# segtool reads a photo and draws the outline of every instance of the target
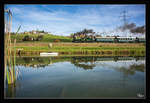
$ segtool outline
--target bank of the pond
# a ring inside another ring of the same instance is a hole
[[[17,52],[15,53],[22,55],[26,54],[27,55],[38,55],[42,52],[57,52],[61,55],[73,55],[77,54],[92,55],[114,55],[118,56],[122,55],[133,56],[145,56],[145,45],[142,43],[109,43],[53,43],[51,48],[50,46],[49,48],[49,43],[17,43],[16,46]]]

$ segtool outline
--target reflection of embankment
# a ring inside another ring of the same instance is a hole
[[[72,56],[74,57],[61,57],[57,56],[59,57],[17,57],[16,59],[16,63],[17,61],[16,65],[20,65],[32,67],[34,68],[34,67],[38,68],[36,67],[41,67],[45,68],[43,67],[50,65],[54,63],[63,62],[67,61],[72,63],[73,64],[77,67],[78,67],[82,68],[86,70],[89,69],[93,69],[95,67],[95,63],[98,62],[103,63],[101,62],[106,62],[113,61],[117,62],[118,61],[124,61],[122,62],[132,60],[138,61],[141,60],[145,60],[145,57],[106,57],[88,56],[84,57],[86,56],[82,57],[83,56],[78,57]],[[101,64],[101,65],[102,66],[104,64]],[[106,64],[108,64],[107,62]]]
[[[89,69],[93,69],[96,65],[103,66],[110,66],[108,67],[113,68],[115,69],[119,67],[117,67],[119,63],[117,62],[121,62],[125,63],[128,62],[132,62],[132,60],[139,61],[139,60],[143,60],[146,58],[144,57],[106,57],[108,58],[104,57],[81,57],[83,58],[79,57],[72,57],[71,63],[78,67],[82,68],[86,70]],[[143,64],[131,64],[130,67],[126,66],[126,64],[124,64],[118,69],[123,70],[125,71],[123,72],[129,71],[129,73],[136,70],[137,72],[137,70],[140,71],[144,71],[143,67],[141,67],[145,65]],[[107,63],[110,61],[110,62],[114,61],[113,62],[112,64]],[[128,67],[128,69],[126,68],[123,67]],[[98,63],[98,64],[95,63],[99,62]],[[115,63],[115,68],[114,66]]]
[[[17,61],[16,65],[20,65],[28,67],[34,67],[32,68],[37,67],[35,68],[40,67],[44,67],[50,65],[54,63],[68,61],[70,61],[70,58],[66,57],[17,57],[16,61]]]

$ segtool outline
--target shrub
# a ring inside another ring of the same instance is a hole
[[[54,40],[54,42],[61,42],[59,41],[61,40],[58,39]]]

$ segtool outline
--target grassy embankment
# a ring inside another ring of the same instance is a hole
[[[21,53],[22,54],[39,54],[41,52],[59,52],[61,54],[66,55],[81,54],[90,55],[88,54],[99,55],[116,55],[121,56],[119,55],[136,56],[145,56],[145,48],[144,44],[140,43],[139,44],[133,43],[52,43],[53,45],[53,47],[51,48],[48,47],[48,43],[17,43],[16,46],[17,49],[23,49]]]
[[[97,55],[116,56],[114,55],[119,56],[123,55],[126,56],[145,56],[145,44],[141,43],[71,43],[71,38],[62,36],[51,35],[47,34],[43,35],[43,37],[41,41],[22,41],[22,39],[28,34],[19,34],[18,36],[14,35],[11,36],[12,40],[12,42],[15,37],[17,41],[16,48],[18,49],[22,49],[21,54],[22,55],[38,55],[42,52],[59,52],[60,56],[61,54],[64,55]],[[40,36],[37,34],[29,34],[30,37],[35,37]],[[54,44],[53,45],[51,48],[47,45],[50,43]],[[56,41],[57,39],[57,43]]]

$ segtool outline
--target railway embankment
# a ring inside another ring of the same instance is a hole
[[[38,55],[42,52],[57,52],[61,55],[98,55],[115,56],[113,55],[119,56],[123,55],[124,56],[145,56],[146,50],[145,44],[143,43],[39,43],[33,42],[31,43],[17,43],[15,49],[16,47],[17,53],[16,51],[17,55]],[[49,46],[50,45],[52,46]]]

